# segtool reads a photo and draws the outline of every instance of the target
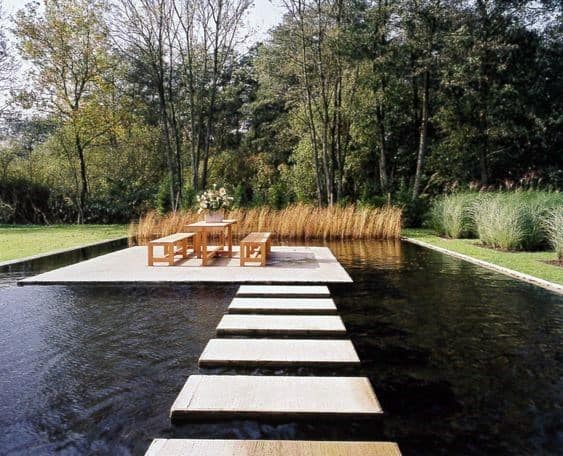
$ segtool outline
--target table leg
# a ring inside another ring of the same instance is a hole
[[[227,232],[228,252],[228,257],[231,258],[232,258],[232,227],[233,226],[229,225],[227,227]]]
[[[202,237],[201,232],[196,232],[195,236],[194,237],[194,253],[197,257],[198,259],[201,258],[201,239]]]
[[[174,265],[175,253],[175,245],[173,244],[167,246],[168,250],[167,254],[168,258],[168,262],[170,266],[173,266]]]
[[[202,266],[207,266],[208,261],[207,244],[207,231],[202,231],[201,234],[201,247],[200,245],[202,261]]]

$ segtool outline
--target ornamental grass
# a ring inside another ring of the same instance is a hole
[[[296,204],[280,210],[263,207],[244,209],[235,209],[225,212],[225,219],[236,219],[238,223],[234,226],[234,236],[239,238],[257,230],[271,232],[277,240],[338,240],[351,239],[356,240],[399,239],[401,234],[402,212],[400,208],[389,206],[374,208],[359,207],[354,205],[326,207],[320,208],[312,205]],[[130,225],[129,232],[130,243],[144,245],[151,239],[186,230],[185,225],[203,219],[203,215],[195,210],[189,210],[161,215],[153,211],[142,216],[137,222]]]

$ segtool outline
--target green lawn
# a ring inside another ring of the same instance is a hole
[[[422,229],[403,229],[403,236],[411,238],[466,255],[520,272],[527,274],[555,283],[563,285],[563,268],[555,265],[546,264],[542,261],[556,260],[556,254],[553,252],[503,252],[483,247],[477,244],[480,241],[473,239],[448,239],[442,238],[433,234],[432,230]]]
[[[14,226],[6,225],[0,225],[0,261],[6,261],[54,251],[122,237],[127,234],[127,226],[123,225],[64,225],[42,226],[33,225],[29,226],[19,225]]]

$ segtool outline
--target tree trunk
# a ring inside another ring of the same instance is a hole
[[[413,201],[417,199],[420,191],[420,186],[424,160],[427,144],[427,137],[429,110],[429,71],[425,70],[423,78],[422,111],[421,117],[420,134],[418,152],[416,169],[412,197]]]
[[[387,156],[385,132],[384,119],[384,115],[382,110],[380,106],[377,108],[377,112],[376,116],[378,128],[380,146],[379,167],[379,172],[381,192],[385,194],[388,190],[389,185],[389,181],[387,169]]]
[[[77,132],[75,135],[75,145],[80,167],[80,172],[81,184],[79,196],[78,219],[78,224],[83,224],[85,220],[85,210],[86,202],[88,191],[88,187],[86,167],[84,152],[84,149],[82,144],[81,139]]]

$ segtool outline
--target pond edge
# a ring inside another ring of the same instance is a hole
[[[48,252],[31,256],[9,260],[0,263],[0,268],[12,266],[27,262],[50,257],[75,251],[87,248],[102,246],[114,242],[128,239],[128,236],[120,236],[122,237],[113,238],[88,244],[80,245],[63,249]]]
[[[563,286],[531,275],[520,272],[479,259],[434,245],[415,239],[407,237],[401,237],[401,239],[407,242],[437,251],[466,261],[501,273],[511,277],[543,288],[558,294],[563,295]]]

